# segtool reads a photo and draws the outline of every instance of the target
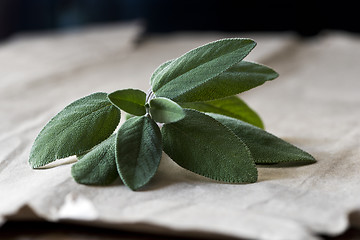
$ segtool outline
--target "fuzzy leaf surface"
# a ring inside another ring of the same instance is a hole
[[[264,128],[263,122],[257,113],[252,109],[242,100],[236,96],[232,96],[226,98],[203,102],[199,102],[179,103],[184,108],[188,108],[197,110],[202,112],[215,113],[220,114],[241,120],[249,123],[260,128]]]
[[[150,106],[150,113],[152,117],[156,122],[163,123],[169,123],[178,121],[185,117],[185,113],[181,106],[169,99],[161,97],[157,98],[155,98],[151,100],[149,104]]]
[[[136,116],[127,120],[120,128],[117,134],[116,143],[116,163],[118,172],[122,180],[130,189],[135,190],[139,189],[149,182],[154,175],[159,165],[162,153],[161,131],[155,122],[151,118],[144,116]]]
[[[218,83],[213,83],[217,76],[224,72],[238,63],[255,47],[256,43],[250,39],[230,38],[213,42],[197,48],[190,51],[166,65],[159,70],[154,72],[152,79],[152,88],[157,97],[166,97],[178,102],[200,101],[211,100],[217,98],[208,89],[207,85],[213,86]]]
[[[157,75],[166,67],[174,60],[169,60],[165,62],[160,65],[153,73],[150,80],[150,85],[151,83],[152,87],[155,82],[154,81]]]
[[[110,137],[96,146],[87,153],[79,157],[79,161],[72,166],[71,171],[73,177],[78,183],[90,185],[108,185],[115,181],[119,177],[116,166],[115,159],[115,144],[116,136],[115,134]]]
[[[146,93],[140,90],[136,89],[126,89],[122,90],[119,90],[109,94],[108,97],[111,102],[117,107],[120,109],[124,110],[124,111],[133,115],[140,116],[144,115],[146,112],[145,105],[146,97]]]
[[[109,137],[115,130],[120,120],[120,111],[109,102],[106,93],[95,93],[78,100],[72,103],[66,107],[48,122],[40,132],[35,140],[30,153],[29,162],[32,168],[38,168],[56,160],[74,155],[78,155],[85,152]]]
[[[250,124],[244,122],[240,120],[221,115],[215,114],[210,113],[209,115],[226,126],[234,132],[247,146],[249,148],[254,159],[257,164],[279,163],[286,162],[314,163],[316,161],[310,154],[287,142],[265,131]]]
[[[190,102],[203,101],[217,99],[222,98],[240,93],[261,85],[267,81],[272,80],[278,77],[278,73],[266,66],[259,64],[245,61],[241,61],[219,75],[211,79],[205,83],[195,88],[176,98],[176,101],[181,102]]]
[[[203,176],[216,180],[233,183],[249,183],[256,182],[257,178],[257,170],[249,150],[243,142],[229,129],[213,118],[197,111],[193,110],[185,109],[186,114],[185,118],[175,123],[165,124],[162,129],[164,151],[173,160],[182,167]]]

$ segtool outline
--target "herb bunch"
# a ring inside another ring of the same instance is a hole
[[[312,163],[316,161],[311,155],[265,131],[261,118],[236,95],[279,77],[275,71],[263,65],[242,60],[257,45],[252,39],[230,38],[216,41],[194,49],[176,59],[168,61],[158,67],[152,75],[150,80],[151,88],[148,93],[135,89],[118,90],[109,94],[100,92],[84,97],[70,104],[49,121],[36,138],[31,150],[29,161],[32,168],[39,168],[59,159],[75,155],[80,159],[72,166],[71,174],[78,183],[94,185],[109,185],[120,176],[123,183],[133,190],[137,190],[147,184],[157,172],[163,151],[180,166],[200,175],[223,182],[236,183],[255,183],[258,177],[256,164],[272,164],[286,162]],[[118,128],[121,114],[121,110],[127,113],[127,120]]]

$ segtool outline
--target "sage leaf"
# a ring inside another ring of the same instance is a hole
[[[196,102],[201,101],[205,101],[222,98],[241,93],[248,90],[263,84],[267,81],[273,80],[280,75],[272,69],[264,65],[256,63],[241,61],[218,76],[210,80],[205,84],[198,87],[198,89],[195,88],[185,94],[186,99],[177,99],[177,101]],[[172,60],[167,62],[160,66],[158,71],[160,71],[166,67]],[[154,72],[155,75],[158,72]]]
[[[217,114],[210,113],[209,116],[214,118],[233,131],[247,146],[249,148],[254,159],[256,164],[263,164],[276,163],[289,162],[312,163],[317,162],[310,154],[287,142],[261,129],[240,120]]]
[[[199,102],[179,103],[184,108],[188,108],[197,110],[202,112],[215,113],[224,115],[244,121],[263,129],[264,127],[263,123],[259,115],[253,110],[242,100],[236,96],[231,96],[226,98],[203,102]]]
[[[79,157],[79,161],[72,166],[71,172],[73,177],[78,183],[90,185],[108,185],[115,181],[119,177],[116,166],[115,159],[115,144],[116,136],[115,134],[110,137],[104,141],[97,145],[90,151],[84,155]]]
[[[249,183],[256,182],[257,178],[257,170],[249,150],[243,142],[229,129],[213,118],[195,110],[185,109],[186,117],[175,123],[165,124],[162,129],[163,143],[164,152],[180,166],[200,175],[216,180],[233,183]]]
[[[174,60],[169,60],[165,62],[158,67],[153,73],[150,80],[150,83],[153,87],[155,77],[166,67]]]
[[[160,97],[159,98],[155,98],[151,100],[149,104],[150,106],[150,112],[151,116],[156,122],[163,123],[169,123],[178,121],[185,117],[185,113],[182,108],[181,106],[169,99]]]
[[[117,134],[116,143],[116,163],[118,172],[122,180],[130,189],[135,190],[139,189],[149,182],[154,175],[159,165],[162,153],[162,143],[160,130],[156,123],[151,118],[144,116],[136,116],[127,120],[120,128]]]
[[[192,102],[209,100],[222,98],[240,93],[261,85],[267,81],[272,80],[278,77],[278,73],[270,68],[260,64],[242,61],[229,69],[217,76],[211,79],[204,84],[188,91],[181,96],[176,98],[177,101],[184,102]]]
[[[136,89],[125,89],[123,90],[119,90],[109,94],[108,97],[111,102],[112,103],[117,107],[120,109],[124,110],[124,111],[133,115],[140,116],[144,115],[146,112],[145,104],[146,98],[146,93],[140,90]]]
[[[216,83],[218,89],[214,85],[210,86],[206,86],[211,90],[218,91],[212,94],[217,96],[217,98],[229,96],[229,92],[233,93],[232,95],[240,93],[261,85],[268,81],[278,78],[279,74],[271,68],[261,64],[250,62],[245,61],[241,61],[214,79],[212,83]]]
[[[255,47],[256,43],[250,39],[230,38],[213,42],[192,50],[180,57],[172,61],[154,73],[152,77],[152,87],[153,91],[157,97],[166,97],[178,102],[184,102],[193,101],[195,95],[197,101],[210,100],[215,99],[209,91],[201,89],[207,89],[206,85],[209,84],[212,86],[211,81],[216,77],[238,63]]]
[[[109,137],[115,130],[120,120],[120,111],[109,102],[106,93],[95,93],[78,100],[72,103],[66,107],[48,122],[40,132],[35,140],[30,153],[29,162],[32,168],[37,168],[45,165],[58,159],[80,154],[90,149]]]

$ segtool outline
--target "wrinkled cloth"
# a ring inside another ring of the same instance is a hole
[[[325,32],[313,38],[301,39],[291,33],[273,34],[177,33],[153,36],[139,42],[141,27],[136,24],[120,24],[67,32],[18,35],[0,45],[0,222],[5,223],[9,219],[25,219],[40,218],[50,221],[75,221],[81,224],[106,226],[112,228],[187,236],[215,236],[266,239],[317,239],[320,234],[336,236],[351,226],[359,226],[360,201],[360,80],[360,36],[342,32]],[[130,190],[119,181],[108,187],[97,187],[77,184],[71,177],[71,163],[77,160],[74,156],[65,160],[68,164],[41,170],[32,170],[27,161],[33,141],[43,126],[58,112],[72,101],[94,92],[111,92],[119,89],[137,88],[147,92],[151,73],[164,61],[175,58],[195,47],[224,37],[250,37],[259,44],[245,59],[268,65],[280,74],[279,78],[240,95],[264,120],[267,131],[297,146],[313,155],[318,160],[316,164],[288,167],[265,166],[259,167],[259,181],[253,184],[224,184],[204,178],[181,168],[164,153],[158,172],[148,186],[140,191],[134,192]]]

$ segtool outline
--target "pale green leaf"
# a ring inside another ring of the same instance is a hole
[[[116,180],[119,176],[117,170],[115,160],[115,144],[116,136],[115,134],[110,137],[96,146],[84,155],[79,157],[79,161],[72,166],[71,172],[73,177],[78,183],[90,185],[106,185],[110,184]]]
[[[256,43],[250,39],[230,38],[213,42],[192,50],[180,57],[170,62],[154,73],[152,77],[152,88],[157,97],[166,97],[178,102],[185,102],[192,101],[194,95],[196,95],[198,101],[215,99],[209,91],[199,91],[199,89],[206,89],[206,85],[210,83],[216,77],[238,63],[255,47]]]
[[[125,120],[127,120],[133,117],[134,117],[134,115],[126,113],[125,116]]]
[[[253,110],[242,100],[236,96],[232,96],[226,98],[203,102],[199,102],[179,103],[184,108],[189,108],[197,110],[203,112],[215,113],[225,115],[234,118],[242,120],[260,128],[264,128],[263,122],[257,113]]]
[[[145,105],[146,97],[146,93],[140,90],[136,89],[126,89],[122,90],[119,90],[109,94],[108,95],[109,100],[117,107],[120,109],[124,110],[124,111],[133,115],[140,116],[144,115],[146,112]]]
[[[243,142],[229,129],[213,118],[197,111],[193,110],[185,109],[186,114],[185,118],[175,123],[165,124],[162,129],[164,151],[178,164],[182,167],[203,176],[216,180],[233,183],[249,183],[256,182],[257,178],[257,170],[249,150]]]
[[[151,118],[145,116],[137,117],[137,116],[129,119],[121,126],[117,134],[116,147],[116,159],[117,169],[121,178],[126,185],[133,190],[136,190],[142,187],[149,182],[154,175],[159,165],[162,153],[162,146],[160,129],[157,125]]]
[[[310,155],[310,154],[287,142],[261,129],[237,119],[232,118],[225,116],[211,113],[210,116],[214,118],[233,131],[247,146],[249,148],[254,159],[257,164],[277,163],[288,162],[313,163],[317,161]]]
[[[96,93],[77,100],[66,107],[48,122],[38,135],[32,147],[30,154],[29,163],[34,169],[45,165],[58,159],[80,154],[85,152],[109,137],[115,131],[120,119],[120,111],[109,102],[106,93]]]
[[[163,123],[169,123],[178,121],[185,117],[185,114],[181,106],[169,99],[160,97],[159,98],[155,98],[151,100],[149,104],[150,106],[150,112],[151,116],[156,122]]]

